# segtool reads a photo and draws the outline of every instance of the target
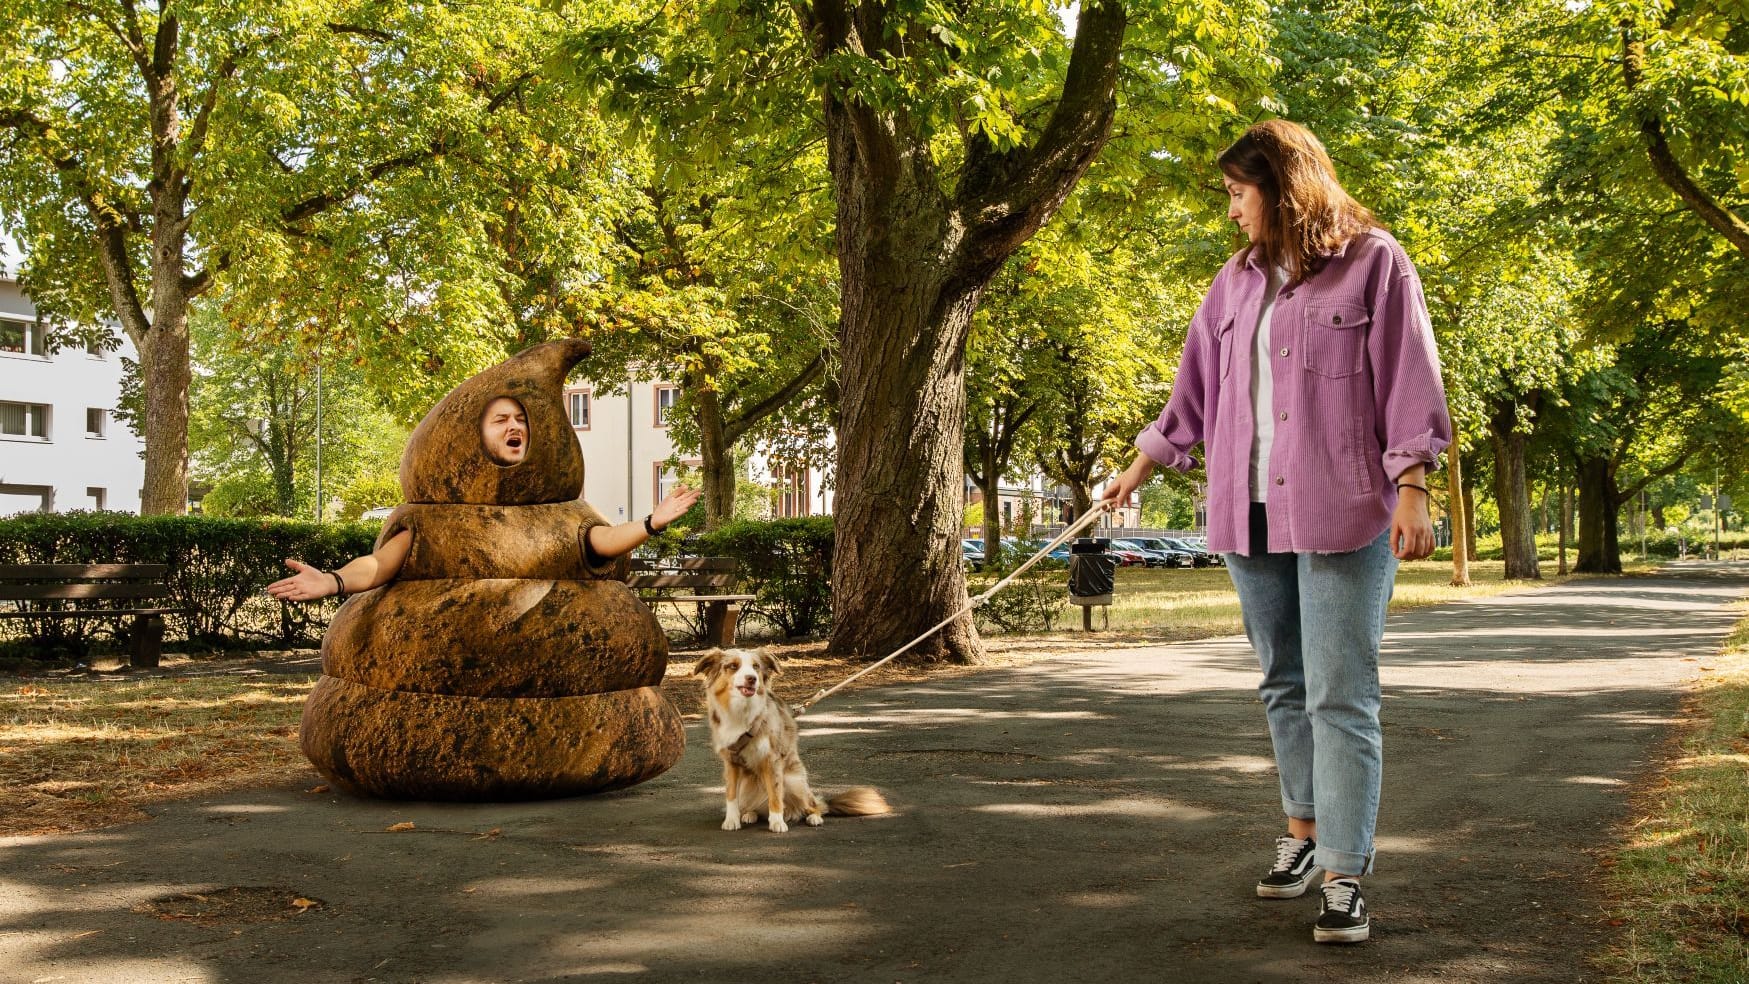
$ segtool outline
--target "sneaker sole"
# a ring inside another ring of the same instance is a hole
[[[1314,927],[1314,941],[1320,943],[1352,943],[1368,941],[1370,934],[1370,922],[1360,926],[1342,929],[1329,929]]]
[[[1259,898],[1288,899],[1297,898],[1303,896],[1309,888],[1322,873],[1322,869],[1317,866],[1313,866],[1299,883],[1292,885],[1270,885],[1259,883],[1256,887],[1256,893]]]

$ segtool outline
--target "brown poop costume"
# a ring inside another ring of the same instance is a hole
[[[379,544],[403,528],[412,534],[411,548],[396,580],[347,600],[322,642],[323,674],[306,703],[301,726],[302,749],[319,771],[342,789],[389,798],[479,801],[557,797],[632,785],[660,774],[678,761],[685,744],[679,715],[658,688],[666,667],[667,641],[651,613],[623,582],[623,560],[591,566],[583,552],[586,530],[607,521],[581,501],[583,462],[560,396],[568,369],[589,352],[588,342],[569,340],[536,346],[464,382],[435,406],[412,434],[399,471],[406,502],[386,520]],[[485,407],[501,395],[518,400],[526,411],[530,441],[525,461],[504,467],[487,457],[480,431]]]

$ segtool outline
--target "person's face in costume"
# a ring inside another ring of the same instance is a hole
[[[523,408],[516,400],[501,396],[487,405],[482,424],[483,443],[488,456],[497,464],[506,466],[518,464],[526,458],[529,441],[529,433],[526,414]]]

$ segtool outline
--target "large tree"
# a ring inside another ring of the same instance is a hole
[[[1166,63],[1162,47],[1123,58],[1133,10],[1117,0],[1090,0],[1081,5],[1068,41],[1054,11],[1046,4],[956,11],[945,5],[818,0],[795,8],[815,60],[837,215],[837,248],[842,293],[839,336],[841,387],[832,651],[883,655],[962,606],[966,591],[954,543],[962,516],[960,475],[967,333],[982,292],[1004,262],[1055,213],[1109,140],[1118,111],[1120,75],[1191,98],[1209,59],[1195,45],[1232,40],[1209,10],[1144,15],[1151,39],[1178,41],[1177,64]],[[965,617],[919,648],[922,658],[972,660],[981,652],[972,622]]]
[[[317,228],[340,212],[354,226],[370,222],[388,246],[414,226],[450,226],[446,249],[465,259],[485,237],[470,202],[426,193],[418,213],[385,214],[378,196],[386,183],[444,172],[449,164],[477,159],[468,153],[500,114],[519,111],[553,18],[536,3],[388,6],[350,0],[286,0],[257,4],[186,0],[145,7],[130,1],[22,0],[0,8],[0,182],[6,190],[4,221],[28,254],[23,278],[41,307],[68,318],[112,317],[139,351],[146,458],[142,511],[175,514],[186,506],[188,458],[189,306],[222,279],[306,272],[308,255],[327,256],[331,285],[349,262],[369,268],[369,281],[397,279],[383,259],[392,249],[340,249]],[[399,280],[400,300],[438,309],[467,292],[417,269]],[[328,297],[327,318],[345,322],[361,308],[360,291],[351,288]],[[303,293],[311,284],[284,279],[280,292]],[[427,193],[445,183],[428,179]]]

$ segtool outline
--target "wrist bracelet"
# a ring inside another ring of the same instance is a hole
[[[343,579],[338,571],[331,571],[330,574],[335,580],[337,588],[337,596],[345,597],[346,592],[346,587]]]
[[[1397,483],[1395,487],[1399,490],[1406,488],[1415,489],[1430,497],[1430,493],[1427,487],[1410,483]]]
[[[649,536],[655,536],[662,531],[653,525],[653,514],[647,514],[643,519],[643,524],[645,529]]]

